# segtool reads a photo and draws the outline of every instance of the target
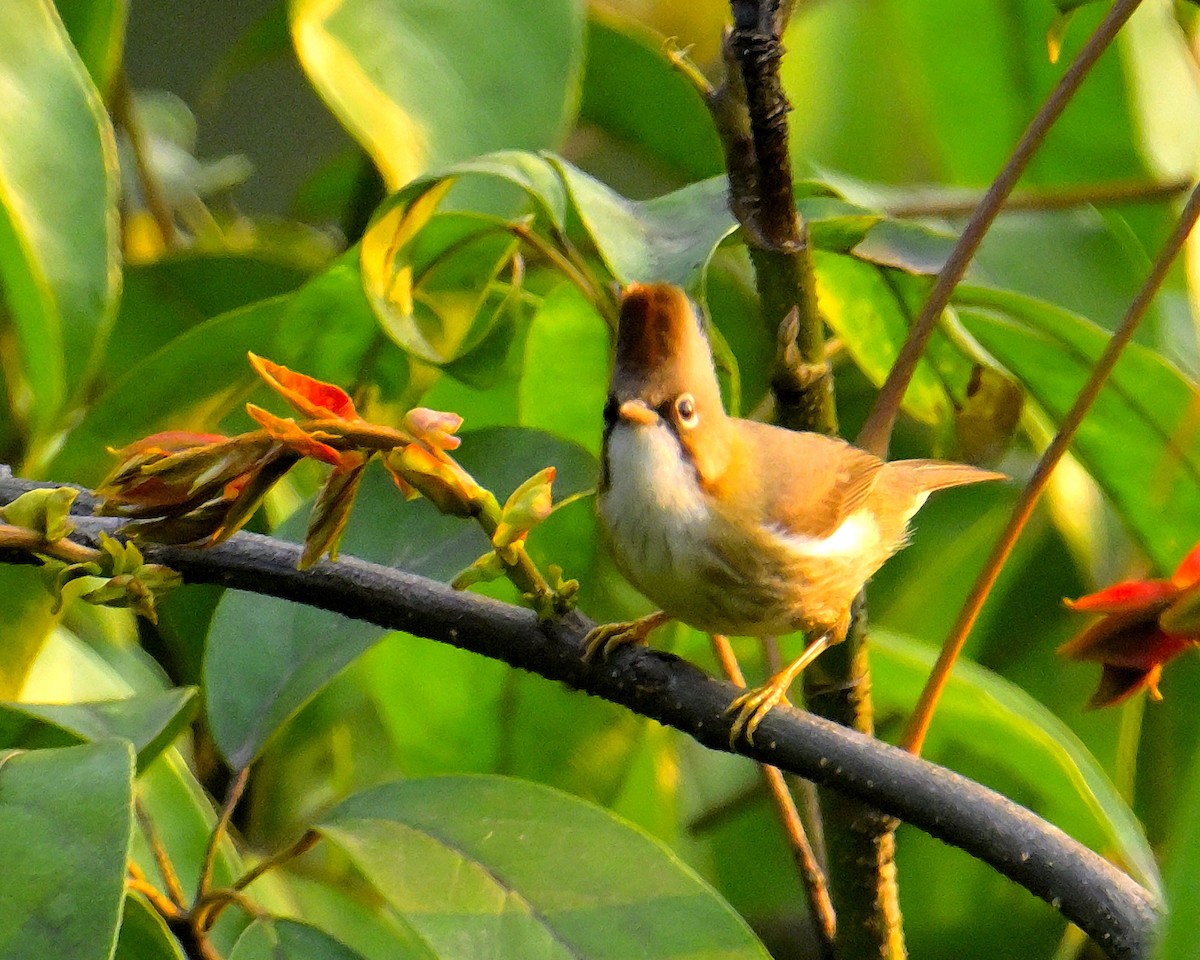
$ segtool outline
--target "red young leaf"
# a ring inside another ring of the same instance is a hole
[[[1200,545],[1196,545],[1175,570],[1171,579],[1174,584],[1179,587],[1188,587],[1200,581]]]
[[[1167,602],[1178,594],[1180,587],[1168,580],[1146,580],[1121,582],[1075,600],[1064,600],[1065,605],[1074,611],[1101,613],[1117,613],[1147,610]]]
[[[281,418],[249,402],[246,406],[248,414],[262,426],[274,438],[286,444],[298,453],[336,466],[341,463],[342,456],[337,450],[306,432],[291,418]]]
[[[337,386],[301,374],[249,352],[250,363],[268,385],[283,397],[299,412],[314,419],[337,419],[356,421],[360,419],[348,394]]]

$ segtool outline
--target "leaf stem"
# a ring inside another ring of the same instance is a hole
[[[321,835],[311,828],[289,847],[263,860],[247,872],[234,883],[233,889],[237,891],[243,890],[268,871],[302,855],[312,849],[321,840]]]
[[[1129,180],[1065,186],[1046,189],[1014,191],[1003,203],[1000,213],[1057,211],[1092,205],[1101,206],[1137,203],[1155,203],[1169,200],[1187,191],[1192,180],[1180,178],[1166,181]],[[883,205],[889,216],[898,218],[941,217],[950,218],[968,216],[977,209],[982,199],[978,194],[947,195],[941,192],[934,192],[925,199],[919,194],[907,199]]]
[[[134,803],[135,814],[155,861],[160,876],[166,888],[167,895],[180,913],[185,912],[187,908],[186,896],[163,843],[143,802],[139,798]]]
[[[823,957],[832,957],[836,926],[836,917],[824,873],[809,840],[795,803],[788,788],[782,771],[770,765],[758,764],[760,772],[771,797],[781,826],[788,840],[789,846],[808,899],[810,913],[813,919]],[[746,687],[745,679],[727,637],[712,633],[711,640],[715,655],[726,677],[737,686]]]
[[[941,695],[968,636],[1003,566],[1031,515],[1054,469],[1066,452],[1078,429],[1146,313],[1172,265],[1200,216],[1200,188],[1199,184],[1192,192],[1174,229],[1156,258],[1149,273],[1054,437],[1037,464],[945,641],[936,663],[908,722],[901,743],[911,753],[919,754]]]
[[[220,843],[227,832],[234,811],[248,783],[249,767],[245,767],[239,771],[230,784],[217,821],[208,839],[200,871],[195,899],[197,905],[202,903],[211,888],[214,868]]]
[[[936,280],[855,442],[859,447],[886,458],[892,431],[901,401],[936,324],[989,228],[1052,126],[1060,116],[1091,69],[1139,4],[1141,0],[1117,0],[1044,102],[1016,145],[1010,157],[977,206]]]

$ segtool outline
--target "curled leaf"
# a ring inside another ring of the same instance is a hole
[[[500,520],[492,539],[497,550],[502,551],[526,537],[531,529],[548,517],[552,509],[552,484],[556,474],[556,469],[552,466],[543,469],[520,485],[509,497],[502,511]]]
[[[506,565],[495,551],[489,551],[477,559],[473,563],[458,574],[451,582],[451,588],[455,590],[462,590],[478,583],[491,582],[505,575]]]
[[[68,536],[74,528],[70,520],[70,509],[79,491],[69,487],[34,489],[19,496],[0,510],[0,515],[8,524],[34,531],[46,540],[51,542]]]
[[[360,419],[349,395],[339,387],[293,371],[253,353],[248,353],[251,365],[269,386],[285,399],[300,413],[313,419],[338,419],[355,421]]]
[[[341,455],[337,450],[323,442],[321,438],[329,436],[318,431],[311,433],[304,430],[292,418],[281,418],[249,402],[246,406],[247,413],[257,422],[275,439],[287,445],[301,455],[335,465],[340,463]]]
[[[418,444],[410,444],[401,449],[387,454],[385,459],[392,473],[435,504],[442,512],[457,516],[468,517],[478,512],[478,497],[484,492],[468,474],[451,461],[440,459]]]

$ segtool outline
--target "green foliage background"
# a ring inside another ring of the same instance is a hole
[[[772,334],[759,326],[748,256],[724,203],[720,149],[704,106],[653,31],[673,33],[714,76],[722,4],[637,4],[639,17],[570,0],[478,0],[469,10],[398,0],[291,0],[240,33],[212,21],[224,49],[202,105],[127,90],[122,43],[142,12],[118,0],[9,0],[0,37],[0,388],[0,454],[21,475],[95,485],[112,465],[106,450],[162,429],[248,430],[244,401],[268,402],[244,359],[248,350],[351,389],[382,422],[418,403],[465,417],[461,462],[501,498],[541,466],[557,466],[556,500],[593,487],[609,365],[610,281],[669,280],[689,286],[717,324],[729,404],[751,412],[766,396]],[[213,933],[223,957],[553,956],[723,956],[798,956],[803,898],[784,842],[752,766],[548,681],[432,643],[273,600],[189,586],[165,600],[157,627],[77,602],[55,615],[34,570],[1,567],[0,592],[0,860],[23,863],[19,899],[0,899],[0,958],[178,958],[180,947],[144,898],[121,895],[126,855],[157,876],[132,800],[139,797],[189,891],[194,889],[224,763],[253,766],[253,789],[216,861],[221,883],[315,825],[327,843],[249,888],[263,917],[227,910]],[[1186,657],[1163,678],[1164,702],[1083,714],[1095,671],[1055,660],[1054,648],[1080,627],[1059,602],[1131,573],[1168,573],[1200,536],[1200,481],[1194,291],[1180,265],[1111,380],[995,590],[935,724],[925,755],[1003,791],[1155,886],[1162,863],[1173,912],[1162,957],[1189,958],[1200,914],[1194,891],[1198,664]],[[961,219],[896,219],[888,211],[983,189],[1102,11],[1086,5],[1065,22],[1047,0],[828,1],[797,5],[785,60],[800,208],[813,229],[821,306],[843,347],[836,366],[843,430],[853,436]],[[1019,480],[1077,393],[1173,220],[1174,198],[1005,215],[991,232],[908,394],[895,454],[993,455]],[[1194,176],[1200,134],[1194,10],[1147,1],[1054,129],[1023,184],[1037,190]],[[1016,486],[995,486],[936,498],[921,514],[914,540],[871,584],[872,660],[880,735],[896,736],[968,586],[1015,499]],[[1075,956],[1081,944],[1052,909],[965,855],[902,826],[898,869],[910,951],[921,958]],[[303,159],[308,173],[285,217],[239,213],[240,163],[194,157],[195,121],[217,123],[232,90],[279,60],[298,63],[292,82],[319,95],[354,145]],[[476,529],[399,498],[382,472],[368,473],[343,551],[447,581],[488,547]],[[603,556],[587,496],[561,507],[531,538],[531,553],[582,581],[581,607],[601,621],[647,610]],[[300,470],[270,498],[255,527],[300,539],[317,470]],[[131,111],[179,237],[164,245],[128,148]],[[705,637],[678,628],[664,642],[715,671]],[[764,674],[756,643],[736,646],[750,675]],[[1047,60],[1046,32],[1063,36],[1061,63]],[[1009,443],[1015,383],[1026,400]],[[568,277],[545,251],[563,254],[580,276]],[[411,280],[415,308],[395,293]]]

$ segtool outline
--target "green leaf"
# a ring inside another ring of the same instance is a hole
[[[306,266],[270,257],[266,251],[256,250],[246,254],[187,252],[171,255],[147,264],[126,266],[124,293],[105,357],[105,375],[116,378],[174,339],[208,319],[261,300],[286,294],[301,286],[312,272]]]
[[[65,27],[96,88],[106,94],[122,60],[129,0],[55,0],[55,5]]]
[[[1160,888],[1157,863],[1138,820],[1084,745],[1059,718],[1019,688],[990,671],[966,660],[959,662],[940,703],[924,752],[929,759],[950,763],[956,771],[995,787],[1095,850],[1113,858],[1151,890]],[[935,648],[878,628],[872,631],[872,685],[878,712],[906,714],[912,709],[936,656]]]
[[[433,8],[407,0],[291,0],[289,8],[293,39],[303,68],[331,109],[375,161],[392,191],[431,168],[502,148],[537,149],[558,144],[565,137],[572,118],[582,66],[584,17],[582,4],[574,0],[487,0],[472,5],[467,22],[459,10]]]
[[[289,303],[288,298],[278,296],[208,320],[175,339],[134,367],[99,398],[70,435],[48,469],[55,477],[94,486],[113,464],[99,454],[107,447],[118,448],[160,430],[211,430],[213,422],[234,407],[257,380],[245,357],[247,351],[269,356]]]
[[[953,235],[933,230],[922,225],[895,220],[882,220],[869,228],[862,239],[853,246],[852,252],[857,258],[882,266],[893,267],[913,274],[932,275],[940,271],[957,241]]]
[[[709,112],[698,91],[664,54],[664,40],[633,21],[601,7],[592,8],[588,18],[586,68],[580,106],[580,122],[592,124],[618,141],[664,165],[683,183],[723,174],[724,163],[720,144]]]
[[[819,307],[830,327],[842,340],[854,361],[877,386],[883,383],[908,332],[908,322],[899,300],[879,269],[850,257],[814,251]],[[923,359],[918,365],[904,398],[904,409],[921,422],[937,424],[948,418],[951,408],[945,389],[931,365]]]
[[[110,740],[87,745],[0,755],[0,849],[5,851],[5,896],[0,899],[0,959],[13,960],[50,956],[82,960],[108,960],[114,948],[119,926],[132,821],[133,753],[128,743]]]
[[[641,282],[669,282],[694,290],[717,245],[738,227],[727,206],[727,180],[721,176],[689,185],[669,194],[646,201],[630,201],[563,160],[554,160],[569,190],[571,200],[605,264],[620,283]]]
[[[328,960],[363,960],[361,955],[316,927],[295,920],[268,918],[257,920],[244,930],[228,960]]]
[[[1196,395],[1178,370],[1153,351],[1134,343],[1127,347],[1076,436],[1072,450],[1114,504],[1120,516],[1161,571],[1167,574],[1200,538],[1200,451],[1192,423]],[[959,288],[960,319],[967,332],[1013,374],[1057,425],[1076,398],[1111,335],[1075,314],[1024,296],[978,288]]]
[[[864,236],[885,217],[881,214],[837,197],[812,196],[797,199],[797,207],[809,229],[811,241],[816,248],[839,253],[848,252],[863,240]]]
[[[213,622],[205,655],[205,691],[207,711],[216,744],[232,765],[239,768],[249,764],[285,721],[347,665],[377,642],[383,634],[378,627],[286,601],[230,591],[222,599]],[[447,581],[491,546],[478,525],[440,514],[424,499],[406,504],[382,469],[367,470],[341,546],[342,553]],[[542,432],[510,427],[464,433],[456,458],[486,487],[503,499],[539,467],[556,466],[556,496],[561,499],[589,488],[595,483],[596,463],[584,450]],[[283,537],[300,543],[307,525],[306,510],[301,510],[276,532]],[[245,637],[258,638],[248,649]]]
[[[170,932],[163,917],[140,895],[132,894],[126,896],[119,936],[113,960],[187,960],[178,943]]]
[[[524,372],[518,384],[519,417],[521,425],[542,429],[579,444],[594,455],[599,456],[602,427],[601,413],[607,394],[610,358],[609,332],[601,316],[573,285],[564,282],[553,289],[545,298],[533,318],[526,342]]]
[[[1195,895],[1200,878],[1200,819],[1185,815],[1174,818],[1166,856],[1166,901],[1168,909],[1161,941],[1155,955],[1158,960],[1188,960],[1195,954],[1195,946],[1200,935],[1200,901]],[[1194,758],[1184,784],[1175,801],[1175,808],[1180,811],[1192,811],[1200,800],[1200,758]]]
[[[323,819],[317,829],[346,853],[386,900],[416,929],[439,956],[643,957],[762,958],[769,956],[742,919],[667,848],[601,809],[549,788],[497,777],[458,777],[408,781],[387,785],[351,797]]]
[[[49,430],[69,394],[81,389],[110,326],[120,289],[116,151],[114,135],[103,105],[52,6],[37,0],[18,0],[7,5],[4,28],[0,38],[0,86],[5,92],[0,110],[0,273],[20,348],[20,368],[30,393],[21,410],[42,430]]]
[[[0,703],[0,748],[40,748],[117,738],[131,741],[137,754],[138,771],[142,770],[176,739],[193,717],[197,703],[196,691],[191,687],[135,696],[124,699],[58,704]]]

